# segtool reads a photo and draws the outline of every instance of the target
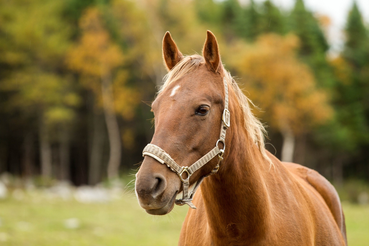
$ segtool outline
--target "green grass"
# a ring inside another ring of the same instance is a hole
[[[0,245],[5,246],[59,246],[63,245],[74,246],[112,246],[116,245],[123,246],[145,246],[151,245],[170,246],[177,245],[180,229],[188,208],[176,206],[170,214],[165,216],[152,216],[147,214],[139,206],[133,193],[129,192],[123,193],[120,199],[100,204],[83,204],[73,200],[65,201],[59,198],[55,199],[49,198],[38,191],[34,191],[34,194],[25,195],[19,200],[12,198],[0,200]],[[349,245],[354,246],[367,246],[369,241],[369,206],[362,206],[345,203],[344,208],[346,217]],[[72,218],[78,219],[80,224],[76,229],[70,229],[65,226],[65,220]]]
[[[369,206],[356,205],[345,203],[343,205],[345,215],[347,232],[348,240],[348,245],[353,246],[369,246]]]
[[[19,200],[10,199],[4,200],[0,200],[0,245],[8,246],[59,246],[63,245],[92,246],[113,246],[164,245],[172,246],[177,244],[180,229],[187,210],[186,208],[176,208],[172,213],[167,216],[152,216],[147,214],[144,210],[140,208],[132,192],[126,192],[121,199],[101,204],[83,204],[73,200],[65,201],[61,199],[49,199],[33,195],[29,201],[25,199]],[[79,227],[75,229],[70,229],[65,226],[65,221],[72,218],[79,220]]]

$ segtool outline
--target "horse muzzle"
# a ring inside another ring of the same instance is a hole
[[[162,170],[156,170],[149,168],[153,166],[157,169],[159,168],[162,169],[162,166],[157,164],[155,160],[154,160],[147,156],[142,164],[146,166],[146,168],[141,168],[136,175],[135,191],[140,205],[147,213],[155,215],[163,215],[169,213],[173,209],[180,185],[178,178],[174,173],[170,173],[177,182],[173,184],[168,184],[173,182],[170,182],[169,177],[165,177],[163,174],[169,170],[166,167]]]

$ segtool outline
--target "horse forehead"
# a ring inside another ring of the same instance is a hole
[[[185,103],[186,105],[191,102],[199,98],[206,99],[217,102],[221,100],[223,85],[221,76],[212,73],[208,71],[203,71],[201,65],[196,71],[185,75],[175,81],[171,82],[158,96],[152,105],[153,109],[156,108],[171,108],[175,105],[179,107]]]
[[[160,105],[164,106],[164,108],[170,107],[170,108],[174,106],[177,107],[182,107],[185,105],[189,105],[190,102],[194,101],[198,98],[203,98],[207,97],[208,98],[210,97],[210,93],[205,90],[206,89],[199,85],[195,83],[192,85],[180,83],[169,87],[167,90],[163,91],[162,95],[158,98],[160,101]]]
[[[206,95],[210,96],[218,93],[222,88],[221,84],[222,80],[219,76],[215,76],[208,72],[202,72],[201,69],[198,69],[197,72],[191,73],[187,75],[182,77],[176,81],[167,89],[165,93],[165,97],[187,97],[185,96],[193,97]]]
[[[194,84],[189,83],[183,84],[178,84],[173,86],[167,90],[165,94],[164,93],[160,99],[162,100],[162,104],[174,106],[179,107],[187,106],[193,103],[197,103],[205,100],[209,101],[213,101],[213,98],[216,96],[217,92],[207,84],[201,83],[203,84],[196,83],[192,83]]]

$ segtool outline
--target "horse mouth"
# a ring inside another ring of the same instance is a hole
[[[173,196],[167,204],[160,208],[156,209],[147,209],[146,212],[152,215],[163,215],[167,214],[172,211],[173,207],[174,208],[176,196],[177,196],[178,191],[176,191]]]

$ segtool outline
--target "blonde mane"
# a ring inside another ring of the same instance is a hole
[[[272,166],[272,163],[266,152],[264,138],[266,131],[263,125],[253,114],[250,107],[250,104],[254,106],[254,105],[249,98],[247,98],[239,87],[237,83],[228,72],[224,70],[224,75],[225,73],[227,83],[233,90],[236,95],[237,100],[242,110],[244,119],[244,127],[246,130],[253,143],[255,143],[264,159],[267,160]],[[189,56],[185,56],[179,63],[175,65],[173,69],[164,76],[163,83],[158,92],[158,95],[173,82],[179,79],[199,67],[201,63],[205,62],[204,58],[199,55],[193,55]]]
[[[158,94],[159,94],[174,81],[179,79],[185,75],[199,67],[202,62],[204,62],[204,58],[202,56],[198,55],[194,55],[190,56],[185,56],[179,63],[174,66],[172,70],[171,70],[164,76],[163,80],[163,84],[160,88],[158,92]]]

